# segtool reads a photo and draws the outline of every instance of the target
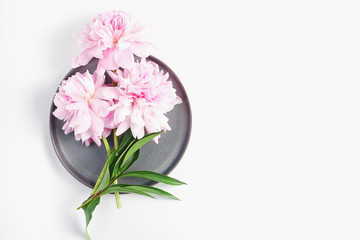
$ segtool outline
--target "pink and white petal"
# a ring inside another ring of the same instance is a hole
[[[123,50],[118,50],[114,51],[114,57],[117,65],[125,69],[128,69],[132,67],[134,63],[134,56],[131,50],[130,49],[127,49]]]
[[[113,81],[113,82],[118,83],[119,82],[118,75],[112,70],[108,70],[107,72],[110,77]]]
[[[105,100],[101,100],[94,97],[89,102],[89,106],[90,108],[93,112],[97,116],[101,118],[102,118],[106,117],[109,113],[109,109],[111,105],[110,104],[109,102]]]
[[[64,120],[67,116],[68,118],[69,113],[65,108],[65,106],[59,106],[53,113],[53,115],[57,118],[61,120]]]
[[[99,64],[98,64],[96,69],[93,74],[94,78],[94,84],[96,89],[97,89],[102,86],[105,82],[105,76],[104,74],[106,70]]]
[[[90,128],[93,134],[92,135],[94,136],[101,137],[104,129],[104,124],[103,119],[98,117],[93,113],[91,114],[92,116],[91,126]]]
[[[74,131],[73,130],[72,128],[63,128],[65,136],[66,135],[70,133]]]
[[[82,80],[81,82],[83,86],[83,90],[84,90],[83,96],[89,96],[89,97],[94,94],[95,90],[95,87],[93,75],[90,74],[88,70],[82,75]]]
[[[78,111],[72,116],[72,118],[68,120],[69,124],[69,127],[73,128],[75,133],[76,134],[80,134],[86,131],[90,128],[91,124],[91,117],[88,109],[84,110]]]
[[[71,80],[66,83],[63,88],[65,92],[66,95],[69,96],[70,99],[68,100],[75,101],[79,101],[83,100],[84,96],[84,92],[83,87],[80,83],[79,85],[79,81],[76,81],[76,76],[74,76]]]
[[[100,138],[96,136],[92,136],[91,140],[92,139],[99,147],[101,146],[101,142]]]
[[[122,70],[118,69],[117,68],[116,72],[111,71],[113,70],[107,71],[108,74],[115,83],[117,83],[121,80],[120,79],[124,77],[124,74]]]
[[[72,114],[67,121],[65,123],[62,128],[64,131],[65,135],[66,135],[72,132],[73,130],[70,126],[69,128],[69,124],[72,118]]]
[[[114,70],[118,68],[119,66],[115,60],[114,52],[117,51],[117,48],[106,49],[103,53],[103,58],[100,59],[98,64],[98,68],[101,68],[105,70]]]
[[[76,141],[80,141],[81,139],[81,134],[74,134],[75,138]]]
[[[162,136],[159,135],[155,137],[151,140],[154,141],[157,145],[159,142],[159,138]]]
[[[88,106],[86,102],[73,102],[66,105],[66,110],[70,111],[75,110],[83,110],[88,108]]]
[[[105,25],[107,25],[109,24],[107,23],[104,25],[102,21],[98,21],[96,25],[94,31],[98,34],[96,34],[99,39],[104,45],[107,48],[111,48],[114,44],[114,40],[113,30],[111,27]]]
[[[114,121],[114,111],[112,111],[103,119],[104,123],[104,127],[110,129],[115,129],[116,127],[116,125]]]
[[[77,67],[86,65],[93,57],[98,58],[102,58],[102,53],[104,49],[104,47],[100,46],[94,46],[96,47],[88,48],[86,49],[77,56],[72,62],[72,67],[75,68]]]
[[[122,134],[129,129],[130,125],[130,120],[131,119],[127,118],[125,120],[120,123],[117,127],[116,134],[118,136]]]
[[[69,97],[62,93],[60,93],[60,90],[63,90],[61,89],[60,88],[58,93],[56,93],[54,100],[55,107],[56,105],[57,107],[65,104],[68,102],[69,102]]]
[[[114,112],[114,120],[115,124],[120,124],[122,122],[130,115],[131,111],[131,106],[125,106],[121,104],[118,104],[117,107]]]
[[[92,139],[89,139],[82,142],[85,143],[86,147],[88,147],[92,141],[90,140]]]
[[[175,105],[183,103],[182,99],[180,97],[176,96],[176,99],[173,104]]]
[[[151,43],[147,42],[133,42],[130,47],[131,51],[137,56],[142,57],[140,58],[145,58],[149,56],[155,49],[155,48]]]
[[[91,138],[92,134],[92,132],[90,128],[88,130],[80,134],[82,141],[83,142],[86,140]]]
[[[142,117],[142,115],[141,111],[138,106],[135,105],[130,116],[130,126],[133,136],[138,138],[139,139],[143,137],[144,135],[144,131],[145,123]]]
[[[155,132],[161,131],[159,130],[150,129],[148,126],[149,125],[145,125],[145,129],[148,134]],[[158,141],[161,135],[159,135],[155,137],[151,140],[158,144]]]
[[[169,119],[163,114],[158,114],[156,120],[155,120],[159,126],[161,130],[171,130],[170,126],[168,125],[168,121]]]
[[[89,122],[91,122],[91,119],[83,116],[81,113],[80,116],[78,112],[75,112],[71,118],[72,119],[67,120],[68,126],[70,128],[74,130],[75,134],[80,134],[88,129],[90,125]]]
[[[144,118],[145,124],[145,128],[148,133],[151,133],[161,131],[161,129],[158,124],[157,125],[153,118],[150,117],[145,114]]]
[[[142,42],[146,41],[150,35],[152,31],[153,27],[152,25],[148,25],[136,24],[132,32],[133,35],[137,42],[138,41]]]
[[[119,40],[117,44],[116,43],[116,47],[120,50],[123,50],[128,49],[131,45],[132,43],[127,41],[123,41]]]
[[[133,124],[131,121],[130,126],[132,134],[134,137],[135,138],[141,139],[144,135],[145,134],[144,131],[144,127],[142,127],[136,124]]]
[[[106,128],[104,128],[104,130],[102,134],[102,137],[107,138],[111,133],[112,129]]]
[[[109,100],[118,99],[120,96],[120,92],[118,88],[114,87],[105,86],[103,87],[98,88],[94,96],[94,98],[101,99]]]

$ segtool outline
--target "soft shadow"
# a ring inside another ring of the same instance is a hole
[[[64,77],[71,69],[71,63],[72,59],[81,49],[77,48],[76,41],[73,37],[73,33],[80,31],[84,19],[67,19],[62,27],[49,32],[49,38],[48,45],[44,47],[44,55],[49,60],[44,68],[46,68],[44,75],[39,74],[41,84],[36,88],[37,90],[32,97],[33,101],[33,110],[36,115],[36,120],[41,126],[41,133],[46,150],[47,157],[53,172],[56,176],[63,180],[68,189],[70,197],[63,197],[61,205],[57,209],[62,217],[63,224],[72,232],[78,236],[85,237],[82,226],[72,214],[74,203],[76,201],[83,198],[83,192],[88,189],[75,179],[67,171],[62,165],[57,156],[53,147],[51,138],[49,122],[50,118],[50,111],[54,95],[60,83]],[[79,18],[79,16],[74,16],[74,18]],[[64,196],[67,194],[60,194]]]

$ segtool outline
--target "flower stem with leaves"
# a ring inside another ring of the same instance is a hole
[[[108,158],[91,194],[88,199],[83,202],[77,209],[83,208],[86,219],[86,226],[85,233],[87,238],[90,239],[87,228],[92,218],[92,214],[96,207],[100,202],[100,198],[105,195],[111,193],[119,194],[120,193],[134,193],[154,198],[153,194],[178,200],[175,196],[161,189],[145,185],[117,184],[117,178],[130,177],[136,177],[172,185],[181,185],[185,183],[166,175],[150,171],[126,171],[138,160],[140,153],[140,148],[154,138],[163,132],[152,133],[147,135],[140,139],[134,139],[129,129],[128,131],[123,134],[121,138],[121,145],[116,147],[112,150],[111,149],[106,138],[102,138],[108,155]],[[118,208],[120,203],[120,199],[117,199],[115,194]]]

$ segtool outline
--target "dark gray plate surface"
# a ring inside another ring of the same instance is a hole
[[[128,170],[147,170],[167,174],[177,165],[185,151],[190,137],[191,127],[191,113],[189,101],[186,92],[178,78],[172,70],[157,58],[151,56],[146,59],[157,63],[162,70],[169,73],[169,80],[171,80],[178,96],[183,100],[183,103],[176,105],[173,110],[166,115],[169,119],[169,124],[172,130],[162,134],[159,140],[159,144],[150,142],[141,148],[140,156],[137,162]],[[99,147],[93,143],[88,147],[82,144],[81,141],[76,141],[73,133],[65,135],[62,129],[64,122],[54,117],[52,113],[56,108],[52,102],[50,117],[50,128],[51,136],[54,148],[60,160],[64,166],[74,177],[87,186],[92,188],[95,184],[97,177],[100,173],[106,161],[106,152],[103,146]],[[73,69],[63,78],[66,79],[77,72],[84,73],[87,69],[91,74],[96,69],[97,63],[97,59],[92,59],[88,65]],[[123,178],[118,181],[122,183],[151,185],[155,182],[134,178]],[[108,141],[112,145],[111,136]]]

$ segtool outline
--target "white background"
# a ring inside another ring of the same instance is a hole
[[[169,65],[179,77],[188,93],[193,113],[193,124],[191,140],[183,159],[171,175],[188,183],[188,186],[174,187],[161,186],[183,200],[174,201],[161,198],[156,200],[134,195],[122,196],[122,210],[117,210],[112,196],[104,197],[95,212],[89,230],[93,239],[144,239],[157,240],[208,239],[277,240],[300,239],[360,239],[360,90],[360,6],[357,1],[112,1],[67,1],[8,1],[0,0],[0,117],[1,148],[0,154],[0,239],[84,239],[84,214],[75,208],[90,194],[90,189],[81,184],[68,173],[57,158],[51,144],[48,123],[50,106],[54,92],[61,80],[71,68],[71,60],[81,51],[72,35],[94,16],[106,10],[120,9],[128,11],[153,26],[152,41],[159,49],[154,55]]]

